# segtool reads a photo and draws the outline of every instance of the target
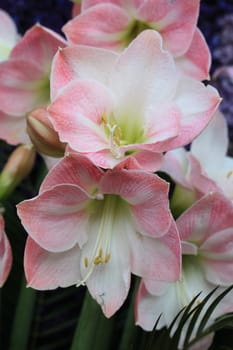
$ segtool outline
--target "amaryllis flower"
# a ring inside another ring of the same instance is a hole
[[[180,149],[170,151],[165,155],[162,169],[168,173],[180,186],[180,189],[191,191],[194,195],[194,199],[199,197],[211,191],[220,191],[233,200],[233,159],[227,155],[228,143],[228,133],[226,121],[223,115],[218,110],[207,127],[192,143],[190,150]]]
[[[6,235],[5,230],[4,220],[2,215],[0,215],[0,287],[2,287],[6,280],[9,274],[12,264],[12,253],[9,241],[8,240]]]
[[[154,30],[147,30],[142,33],[120,54],[98,48],[83,46],[69,47],[59,51],[55,57],[52,70],[51,83],[52,104],[49,108],[52,123],[62,142],[67,142],[73,150],[83,153],[87,156],[96,164],[105,168],[111,168],[129,156],[134,156],[145,169],[154,170],[160,167],[161,153],[188,143],[201,132],[211,118],[220,100],[218,93],[213,87],[204,85],[196,80],[182,76],[177,72],[172,55],[162,49],[162,37]]]
[[[215,192],[207,195],[198,201],[189,209],[180,216],[177,221],[177,226],[182,242],[182,279],[174,283],[164,283],[146,280],[141,285],[137,297],[136,313],[137,323],[143,328],[147,330],[152,330],[155,323],[160,314],[163,313],[159,323],[159,327],[168,326],[180,310],[185,306],[187,306],[196,295],[201,292],[197,300],[195,305],[201,301],[205,296],[217,286],[221,286],[215,293],[221,293],[225,288],[233,283],[233,207],[231,201],[225,198],[221,193]],[[232,293],[223,299],[210,318],[210,322],[216,317],[233,310]]]
[[[50,99],[50,83],[49,78],[52,59],[58,48],[66,46],[63,38],[54,32],[40,25],[36,25],[29,30],[13,49],[8,59],[0,64],[0,120],[1,128],[0,137],[11,144],[15,144],[23,142],[28,142],[28,138],[26,134],[26,127],[25,115],[32,110],[42,105],[48,104]]]
[[[81,13],[63,27],[63,29],[70,43],[75,45],[80,44],[88,45],[105,48],[117,51],[121,50],[125,47],[140,33],[146,29],[153,29],[157,31],[162,35],[163,39],[164,48],[172,53],[177,59],[177,64],[183,72],[200,80],[206,79],[208,75],[210,64],[210,54],[204,38],[196,26],[199,9],[199,0],[178,0],[174,1],[162,0],[148,0],[144,1],[120,0],[83,0],[81,7]]]
[[[8,13],[0,9],[0,62],[6,60],[10,54],[10,53],[12,49],[18,41],[19,37],[16,26],[14,22],[8,14]]]
[[[18,214],[25,228],[29,234],[25,251],[25,271],[28,285],[34,288],[43,290],[82,284],[86,284],[91,294],[101,306],[106,316],[111,316],[122,304],[127,296],[130,285],[130,272],[140,276],[167,281],[174,281],[179,278],[180,268],[180,245],[178,235],[175,228],[168,230],[174,223],[170,214],[167,194],[168,190],[168,184],[155,175],[141,170],[134,170],[119,168],[105,172],[95,166],[86,158],[74,154],[70,154],[64,158],[52,169],[43,182],[38,196],[32,199],[21,202],[18,206]]]

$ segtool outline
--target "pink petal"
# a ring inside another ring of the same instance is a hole
[[[168,149],[176,148],[189,143],[196,137],[200,134],[200,133],[207,125],[211,119],[221,100],[218,94],[217,90],[210,86],[205,87],[204,84],[192,79],[185,78],[180,81],[175,99],[175,101],[180,109],[182,114],[181,123],[181,128],[179,136],[167,142],[166,146],[168,151]]]
[[[157,153],[145,150],[140,150],[134,154],[129,158],[134,158],[138,165],[136,166],[142,170],[143,170],[151,172],[154,172],[160,169],[161,168],[162,158],[163,157],[161,153]]]
[[[171,215],[169,210],[168,195],[168,183],[167,183],[155,175],[139,170],[130,170],[120,170],[108,171],[102,179],[99,188],[101,193],[118,195],[124,199],[130,206],[134,221],[138,231],[143,234],[150,236],[162,236],[167,232],[171,222]]]
[[[26,132],[26,120],[24,116],[22,117],[16,117],[7,115],[4,113],[0,111],[0,139],[1,139],[12,145],[16,145],[22,143],[30,143],[30,140]]]
[[[2,111],[10,115],[21,116],[40,105],[47,104],[49,99],[49,94],[47,90],[43,88],[43,84],[45,81],[46,76],[42,73],[41,68],[38,68],[37,64],[33,62],[18,58],[19,59],[10,59],[7,61],[1,63],[0,68],[0,103]]]
[[[217,232],[208,237],[208,239],[202,244],[200,249],[205,256],[211,258],[217,258],[223,260],[227,260],[232,259],[233,261],[233,227],[229,227],[224,230],[220,231]]]
[[[153,28],[159,31],[163,37],[165,48],[173,54],[177,56],[185,53],[190,45],[194,32],[199,11],[199,0],[188,1],[180,0],[173,1],[167,0],[155,0],[148,0],[143,2],[143,5],[138,10],[137,17],[145,22],[150,24]]]
[[[13,20],[8,14],[8,13],[0,9],[0,31],[1,35],[0,40],[0,61],[7,59],[10,52],[16,43],[18,39],[17,29],[15,24]]]
[[[190,46],[183,56],[177,57],[176,60],[178,67],[184,74],[200,81],[208,79],[211,62],[211,55],[207,44],[204,37],[200,31],[196,28],[192,41]]]
[[[177,229],[176,228],[175,223],[172,223],[168,233],[162,237],[157,239],[142,236],[138,234],[130,235],[129,236],[131,251],[131,257],[132,271],[133,273],[146,279],[152,279],[157,281],[170,282],[176,281],[180,278],[181,260],[181,247]]]
[[[231,201],[226,198],[220,193],[215,192],[215,193],[212,192],[203,197],[198,201],[190,208],[186,211],[179,217],[177,221],[177,225],[181,239],[182,240],[187,240],[196,243],[201,244],[209,238],[213,234],[216,232],[221,231],[229,227],[233,226],[233,207]]]
[[[68,39],[69,42],[74,45],[80,44],[93,46],[107,48],[118,51],[120,49],[122,44],[120,39],[121,39],[122,32],[126,30],[130,20],[126,12],[121,8],[113,4],[108,3],[104,3],[97,6],[90,7],[79,15],[67,23],[63,28],[63,30]]]
[[[52,59],[59,47],[61,48],[65,46],[66,44],[65,40],[59,35],[55,32],[49,29],[38,24],[36,24],[30,29],[26,32],[24,36],[14,48],[12,52],[10,57],[19,60],[25,60],[32,63],[36,66],[38,70],[39,70],[45,74],[49,74],[51,65]]]
[[[108,81],[109,75],[118,56],[117,54],[107,50],[84,46],[79,46],[77,47],[73,46],[58,51],[53,61],[51,76],[51,95],[53,100],[57,94],[59,90],[69,83],[72,79],[73,80],[77,78],[82,79],[94,79],[102,83],[106,83]]]
[[[82,12],[87,9],[93,6],[102,4],[106,3],[109,4],[113,4],[118,6],[122,6],[122,1],[120,0],[83,0],[82,3]]]
[[[24,265],[25,271],[28,287],[40,290],[47,290],[54,289],[58,287],[67,287],[76,284],[80,277],[79,264],[80,266],[80,249],[76,246],[69,250],[65,252],[61,252],[57,253],[47,251],[42,248],[35,242],[29,237],[26,243],[24,258]]]
[[[108,90],[102,85],[95,81],[89,80],[72,81],[55,100],[51,105],[48,110],[51,117],[51,121],[55,129],[59,134],[61,141],[66,142],[75,150],[79,152],[85,152],[98,151],[108,147],[108,141],[104,131],[101,127],[102,119],[104,115],[108,115],[111,111],[112,103],[111,97]]]
[[[12,264],[12,254],[11,247],[5,232],[4,221],[3,217],[0,214],[0,286],[1,288],[6,281],[6,280],[10,272]]]
[[[25,229],[33,239],[43,248],[53,252],[60,252],[67,251],[73,247],[78,243],[81,247],[87,239],[86,232],[86,224],[87,216],[85,208],[89,199],[86,193],[77,186],[67,184],[54,187],[49,191],[43,192],[38,196],[32,199],[21,202],[17,207],[19,216]]]
[[[53,168],[45,178],[40,188],[40,194],[45,191],[49,190],[53,187],[60,184],[70,184],[76,185],[80,187],[85,191],[90,193],[94,193],[100,180],[103,175],[103,171],[95,166],[89,159],[78,154],[72,153],[70,152]]]

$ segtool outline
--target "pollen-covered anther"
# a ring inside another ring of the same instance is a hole
[[[229,178],[232,176],[233,172],[232,170],[230,171],[228,171],[226,177]]]
[[[109,262],[110,258],[110,253],[107,253],[105,257],[103,257],[103,251],[101,247],[99,250],[99,251],[98,255],[95,257],[93,261],[94,265],[98,265],[102,263],[102,264],[105,263]]]
[[[89,260],[86,256],[84,259],[84,264],[86,268],[89,266]]]

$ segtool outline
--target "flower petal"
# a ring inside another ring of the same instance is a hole
[[[6,280],[10,272],[12,264],[12,253],[10,244],[6,235],[5,230],[4,220],[2,216],[0,214],[0,286],[1,288],[6,281]]]
[[[170,282],[176,281],[180,278],[181,260],[181,247],[178,232],[174,222],[173,222],[167,234],[162,237],[157,239],[143,236],[137,233],[129,236],[128,238],[130,242],[132,271],[133,273],[146,279],[153,279],[157,281]]]
[[[118,56],[119,55],[108,50],[107,50],[84,46],[72,46],[58,51],[54,58],[52,66],[51,79],[51,98],[53,101],[55,97],[60,89],[66,85],[72,80],[77,78],[82,79],[93,79],[99,81],[97,82],[105,83],[108,81],[109,75],[113,67],[115,61]]]
[[[97,151],[108,148],[108,141],[104,131],[101,127],[102,119],[104,115],[108,115],[111,110],[112,104],[112,100],[108,90],[102,85],[95,81],[89,80],[72,81],[54,101],[50,106],[48,110],[51,117],[51,121],[55,129],[59,134],[61,141],[67,142],[74,150],[82,153],[85,152]]]
[[[129,249],[129,245],[126,239],[126,232],[134,230],[133,229],[130,218],[124,208],[118,207],[116,211],[112,212],[110,217],[108,217],[108,225],[106,225],[101,229],[106,230],[106,235],[108,235],[109,245],[106,246],[110,249],[105,251],[104,246],[107,243],[103,241],[103,254],[110,252],[110,258],[108,262],[95,265],[93,270],[86,282],[88,288],[91,294],[101,306],[106,317],[110,317],[121,307],[127,296],[130,284],[130,276],[131,270]],[[86,256],[88,258],[91,265],[91,259],[95,250],[96,242],[98,238],[97,233],[101,228],[102,212],[97,211],[95,215],[89,220],[88,233],[88,240],[82,250],[82,261],[85,261]],[[83,279],[88,274],[88,270],[84,263],[81,263],[81,269]]]
[[[160,32],[163,37],[165,48],[173,54],[177,56],[185,53],[190,45],[194,32],[199,11],[199,0],[188,1],[180,0],[173,1],[167,0],[148,0],[143,2],[143,5],[139,8],[137,16],[145,22],[149,23],[152,27]]]
[[[75,153],[69,152],[49,173],[45,178],[40,188],[40,194],[45,191],[49,190],[53,187],[60,184],[70,184],[76,185],[80,187],[85,191],[90,193],[94,192],[103,174],[102,170],[98,168],[87,158]]]
[[[11,53],[10,59],[15,59],[22,60],[26,59],[28,63],[29,62],[33,63],[41,73],[49,74],[52,59],[59,47],[61,48],[65,46],[66,44],[65,40],[59,35],[55,32],[39,24],[37,24],[27,31],[23,37],[14,48]]]
[[[154,237],[163,236],[168,231],[171,221],[171,215],[169,210],[168,195],[168,183],[155,175],[139,170],[121,170],[108,171],[102,179],[99,187],[101,192],[107,194],[114,194],[118,195],[126,201],[130,206],[134,221],[138,231],[143,234]]]
[[[202,132],[193,142],[191,148],[191,152],[199,161],[203,169],[205,169],[206,173],[215,178],[219,172],[219,168],[215,164],[223,165],[224,158],[227,152],[228,146],[228,135],[227,124],[223,115],[220,111],[217,111],[212,119],[206,128]]]
[[[157,106],[158,103],[166,101],[168,103],[173,98],[175,91],[178,77],[172,56],[167,52],[162,49],[162,38],[158,33],[152,30],[145,30],[125,49],[116,62],[115,69],[113,70],[109,80],[111,88],[114,91],[117,98],[117,103],[115,112],[116,122],[122,125],[130,121],[132,127],[135,122],[140,121],[144,128],[145,116],[148,106]]]
[[[54,289],[58,287],[67,287],[75,284],[80,278],[79,263],[80,265],[80,249],[76,246],[69,250],[65,252],[61,252],[57,253],[47,251],[42,248],[35,242],[29,237],[26,243],[24,259],[24,265],[27,282],[28,286],[38,290],[47,290]]]
[[[31,237],[43,248],[53,252],[61,252],[66,251],[78,243],[81,247],[87,238],[85,229],[87,219],[85,207],[89,198],[86,193],[77,186],[67,184],[54,187],[49,191],[45,191],[38,196],[32,199],[24,201],[17,205],[18,213],[23,225]]]
[[[30,143],[30,140],[26,132],[26,120],[24,116],[18,117],[11,116],[4,113],[0,111],[0,139],[1,139],[12,145],[16,145],[22,143]]]
[[[1,32],[0,41],[0,62],[8,58],[9,55],[11,50],[14,46],[16,43],[18,39],[17,29],[15,24],[13,20],[8,14],[8,13],[0,9],[0,34]]]
[[[1,110],[7,114],[17,116],[21,116],[35,108],[41,105],[47,104],[49,99],[49,94],[47,94],[47,90],[43,88],[45,76],[34,62],[29,62],[25,59],[13,59],[13,58],[1,63],[0,68],[0,100]]]
[[[181,127],[180,134],[175,138],[167,142],[167,150],[169,149],[176,148],[189,143],[196,137],[200,134],[200,133],[207,125],[213,115],[219,104],[221,100],[216,89],[211,86],[205,86],[201,83],[193,79],[184,78],[180,80],[175,99],[174,99],[182,114],[181,123]]]
[[[191,44],[187,51],[184,54],[184,55],[176,58],[176,63],[181,72],[200,81],[208,79],[211,62],[211,56],[210,51],[204,37],[200,31],[196,28]]]
[[[233,207],[231,201],[226,198],[220,193],[214,192],[216,193],[210,193],[203,197],[198,201],[190,208],[186,211],[179,217],[177,221],[177,225],[181,239],[182,240],[187,240],[196,243],[201,244],[205,241],[216,232],[221,231],[225,229],[233,226]]]
[[[74,45],[82,44],[92,46],[107,48],[118,51],[120,49],[122,44],[120,40],[121,34],[127,27],[130,19],[125,11],[120,7],[113,4],[108,3],[104,3],[97,6],[90,7],[72,20],[70,21],[62,28],[70,43]]]

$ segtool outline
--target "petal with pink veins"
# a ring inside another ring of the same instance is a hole
[[[76,80],[67,85],[63,92],[54,101],[48,109],[54,129],[57,131],[60,137],[61,141],[66,142],[75,150],[82,153],[94,151],[99,151],[108,147],[108,140],[104,129],[101,125],[103,121],[104,116],[109,114],[112,108],[113,101],[109,91],[101,84],[93,80]]]
[[[173,55],[178,56],[185,53],[190,45],[194,32],[199,12],[199,0],[178,0],[174,1],[166,0],[148,0],[143,2],[142,6],[138,9],[137,16],[141,20],[151,25],[155,29],[159,31],[163,37],[165,48],[170,51]]]
[[[196,243],[200,246],[215,233],[226,229],[233,226],[233,206],[230,200],[229,200],[220,193],[218,192],[213,192],[204,196],[191,207],[187,210],[179,217],[177,221],[177,225],[181,239],[185,241],[187,240]]]
[[[176,58],[176,62],[178,69],[180,69],[182,73],[201,81],[209,78],[209,73],[211,62],[211,56],[210,51],[204,37],[200,31],[200,30],[196,28],[191,44],[187,51],[181,56]]]
[[[79,268],[80,262],[80,250],[76,245],[71,249],[64,252],[56,252],[56,253],[47,251],[42,248],[35,242],[29,237],[27,240],[25,249],[24,258],[24,265],[26,278],[28,287],[31,287],[38,290],[47,290],[54,289],[60,287],[67,287],[76,284],[80,277],[80,272]]]
[[[129,23],[130,19],[126,12],[118,6],[108,3],[103,3],[89,8],[70,21],[62,28],[70,44],[75,45],[80,45],[80,44],[99,47],[112,49],[117,51],[122,47],[121,38],[121,33],[125,31]]]
[[[55,56],[53,61],[51,73],[51,98],[53,101],[55,97],[60,89],[67,85],[70,81],[77,78],[82,79],[94,79],[101,83],[107,84],[110,73],[119,54],[107,50],[84,46],[77,46],[79,47],[74,46],[59,50]]]
[[[45,74],[49,74],[51,65],[52,59],[59,47],[62,48],[66,46],[66,42],[62,36],[51,30],[39,24],[35,24],[32,28],[28,30],[12,51],[10,57],[11,59],[26,60],[34,64],[37,68],[39,70]]]
[[[67,155],[53,168],[45,178],[41,185],[39,193],[49,190],[53,187],[60,184],[68,184],[78,186],[88,193],[93,194],[103,174],[103,171],[95,166],[88,158],[84,157],[69,150]]]
[[[32,199],[24,201],[17,205],[18,214],[21,220],[23,225],[32,238],[43,248],[53,252],[60,252],[67,251],[73,247],[78,243],[80,247],[86,242],[87,238],[86,226],[87,220],[86,206],[87,206],[90,197],[81,189],[77,186],[67,184],[65,185],[58,185],[47,191],[43,192],[38,196]]]
[[[153,174],[138,170],[132,170],[129,172],[123,169],[122,170],[108,171],[101,181],[99,187],[101,192],[105,194],[114,194],[119,196],[125,200],[130,205],[131,211],[137,230],[141,233],[147,236],[156,237],[163,236],[169,229],[171,222],[171,214],[169,209],[168,194],[168,183],[157,176]]]

